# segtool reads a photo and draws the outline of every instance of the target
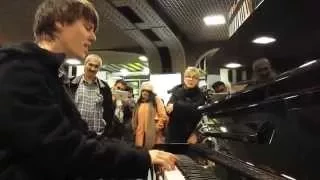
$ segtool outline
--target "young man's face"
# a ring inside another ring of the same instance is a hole
[[[92,43],[96,40],[94,23],[93,24],[82,18],[80,19],[75,21],[74,23],[70,24],[60,24],[57,29],[58,29],[58,40],[60,41],[61,45],[61,46],[68,57],[73,57],[77,58],[84,59],[88,53],[88,50]]]

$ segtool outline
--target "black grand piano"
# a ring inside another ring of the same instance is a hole
[[[177,167],[186,179],[283,179],[316,180],[320,179],[320,169],[319,171],[320,156],[320,60],[314,60],[306,63],[294,69],[279,75],[274,81],[233,94],[220,101],[216,101],[212,104],[208,104],[199,108],[204,117],[217,120],[216,126],[224,131],[206,131],[201,135],[216,139],[216,147],[211,148],[204,144],[191,145],[183,144],[167,144],[159,145],[158,148],[173,152],[180,157]]]

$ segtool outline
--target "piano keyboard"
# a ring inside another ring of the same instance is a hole
[[[176,155],[178,158],[177,164],[177,168],[175,170],[171,171],[165,171],[164,174],[164,180],[216,180],[218,179],[215,175],[212,169],[207,169],[193,161],[190,157],[183,155]]]
[[[175,170],[169,171],[165,171],[164,174],[164,180],[185,180],[185,178],[182,174],[180,170],[176,167],[175,166]]]

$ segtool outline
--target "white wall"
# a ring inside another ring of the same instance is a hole
[[[208,87],[211,87],[214,82],[222,80],[221,79],[219,74],[208,74],[207,77],[207,83]]]
[[[154,92],[164,100],[165,104],[167,103],[171,95],[166,92],[171,89],[175,86],[181,84],[181,74],[179,73],[175,74],[153,74],[150,76],[150,80],[154,87]]]
[[[83,74],[84,72],[84,66],[82,65],[78,65],[76,69],[76,76],[79,76]]]
[[[229,80],[228,76],[230,75],[228,75],[229,69],[227,69],[221,68],[220,71],[220,75],[221,81],[222,81],[229,84],[230,83]]]

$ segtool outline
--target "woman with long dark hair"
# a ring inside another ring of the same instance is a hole
[[[133,117],[133,128],[135,135],[135,146],[142,147],[148,149],[152,148],[154,144],[163,143],[163,129],[168,119],[165,109],[164,105],[161,99],[154,93],[152,84],[149,82],[144,82],[141,87],[141,94],[137,102],[137,105]]]

